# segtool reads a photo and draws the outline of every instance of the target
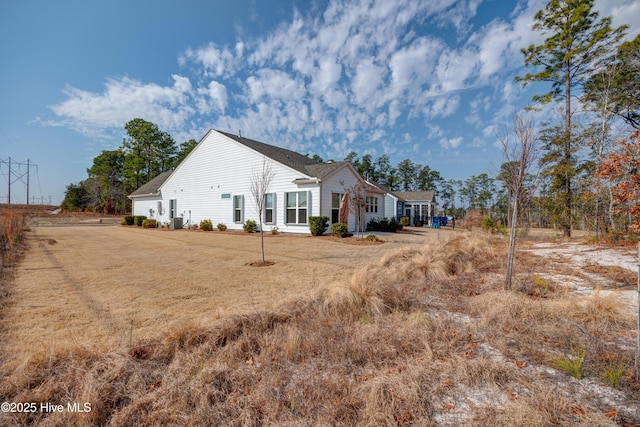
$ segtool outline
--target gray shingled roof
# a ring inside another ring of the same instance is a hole
[[[394,191],[392,194],[404,201],[428,201],[435,200],[435,194],[433,190],[428,190],[424,191]]]
[[[159,189],[166,180],[171,175],[172,171],[167,171],[160,174],[130,194],[130,197],[141,196],[158,195]]]
[[[311,177],[315,177],[322,179],[344,166],[347,162],[346,161],[326,163],[320,163],[302,154],[286,149],[225,132],[217,131],[220,133],[280,163]]]
[[[306,156],[290,150],[274,146],[250,139],[224,132],[218,131],[220,133],[282,164],[292,168],[306,175],[309,174],[305,167],[308,165],[316,165],[320,163]]]

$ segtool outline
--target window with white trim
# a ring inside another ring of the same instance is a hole
[[[369,213],[377,213],[378,211],[378,198],[376,197],[366,197],[366,212]]]
[[[242,223],[243,221],[244,200],[244,196],[240,195],[235,195],[233,199],[234,201],[234,210],[233,214],[234,222],[237,223]]]
[[[275,222],[275,193],[266,193],[265,196],[264,211],[263,220],[265,224],[270,224]]]
[[[286,199],[286,224],[307,224],[308,210],[308,192],[304,191],[296,192],[286,193],[285,197]]]

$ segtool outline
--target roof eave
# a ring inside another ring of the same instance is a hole
[[[142,194],[134,194],[128,195],[128,198],[132,199],[134,198],[151,197],[156,196],[160,196],[160,191],[158,191],[158,192]]]
[[[315,177],[313,178],[298,178],[293,180],[292,183],[299,185],[312,184],[319,184],[323,181],[320,179]]]

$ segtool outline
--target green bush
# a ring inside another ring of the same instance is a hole
[[[279,232],[279,228],[276,226],[275,226],[271,228],[271,232],[273,235],[277,235]]]
[[[402,217],[401,216],[399,222],[401,226],[405,227],[410,225],[410,221],[409,217],[405,216]]]
[[[329,221],[329,216],[309,216],[309,225],[310,231],[313,236],[318,236],[323,235],[326,231],[328,227]]]
[[[489,216],[485,216],[482,220],[481,226],[485,230],[492,233],[498,233],[504,235],[508,235],[508,231],[506,227],[502,224],[494,221]]]
[[[220,231],[225,231],[227,230],[227,226],[223,223],[218,223],[217,225],[217,229]]]
[[[333,223],[331,226],[331,231],[333,235],[339,237],[343,238],[348,236],[348,229],[346,225],[341,223]]]
[[[129,226],[134,225],[134,216],[130,215],[124,216],[122,224],[124,225],[128,225]]]
[[[134,220],[136,225],[140,227],[142,226],[142,222],[148,218],[145,216],[134,216]]]
[[[142,221],[142,227],[145,228],[156,228],[158,227],[157,220],[153,219],[146,219]]]
[[[213,226],[211,220],[209,219],[202,219],[199,224],[199,228],[204,231],[211,231],[213,230]]]
[[[378,237],[374,234],[369,234],[366,236],[366,240],[370,241],[375,242],[379,241]]]
[[[366,231],[396,232],[403,227],[398,223],[395,218],[391,218],[380,218],[382,219],[372,218],[366,225]]]
[[[495,224],[493,220],[489,216],[485,216],[482,220],[481,225],[482,228],[487,231],[492,231],[495,226]]]
[[[257,225],[256,221],[252,220],[246,220],[244,224],[243,223],[243,228],[244,232],[249,233],[253,233],[257,231]]]

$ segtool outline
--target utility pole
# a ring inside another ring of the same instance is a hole
[[[9,157],[8,162],[8,168],[9,172],[8,177],[8,204],[11,204],[11,157]]]
[[[29,202],[29,159],[27,159],[27,166],[26,185],[26,203],[28,206]]]

